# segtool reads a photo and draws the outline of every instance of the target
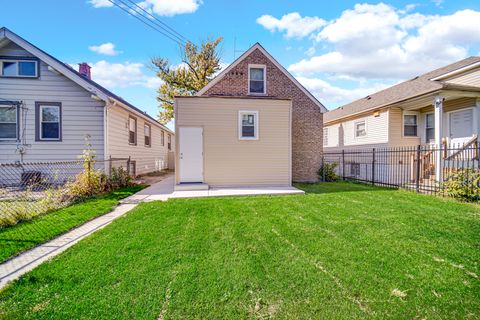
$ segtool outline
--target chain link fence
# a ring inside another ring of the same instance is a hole
[[[134,169],[132,162],[127,158],[123,159],[114,159],[90,161],[85,162],[84,160],[72,161],[43,162],[0,164],[0,229],[9,227],[43,214],[69,205],[74,199],[69,193],[69,187],[82,172],[100,172],[108,177],[116,173],[119,167],[131,174]]]

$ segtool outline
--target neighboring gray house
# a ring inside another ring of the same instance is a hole
[[[0,28],[0,163],[18,163],[43,161],[76,160],[85,147],[85,138],[88,134],[99,159],[131,157],[135,164],[135,172],[139,174],[168,168],[169,152],[173,152],[173,139],[174,133],[150,116],[90,79],[90,66],[81,63],[79,72],[33,45],[6,28]]]

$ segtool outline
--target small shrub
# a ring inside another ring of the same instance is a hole
[[[334,182],[339,180],[339,178],[337,174],[336,173],[336,168],[338,167],[338,163],[334,162],[332,163],[323,163],[319,170],[318,171],[318,176],[321,181],[328,182]]]
[[[121,167],[115,168],[117,167],[112,167],[110,176],[108,178],[108,186],[111,190],[131,185],[132,181],[131,177],[127,171]]]
[[[448,195],[457,199],[464,201],[480,201],[480,170],[470,169],[461,169],[452,174],[449,178],[444,184],[444,188]]]

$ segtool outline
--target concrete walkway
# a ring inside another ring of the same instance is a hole
[[[121,201],[119,205],[111,212],[96,218],[44,244],[24,252],[18,256],[7,261],[0,265],[0,289],[4,287],[9,282],[17,279],[24,274],[30,271],[42,263],[58,255],[86,237],[110,224],[111,222],[125,214],[142,202],[157,201],[165,201],[171,198],[181,198],[231,196],[268,195],[303,194],[303,191],[292,187],[222,188],[213,188],[209,190],[183,191],[174,191],[174,174],[169,174],[162,180],[147,188]]]

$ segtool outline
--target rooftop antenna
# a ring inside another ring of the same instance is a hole
[[[238,53],[242,53],[246,51],[244,50],[237,50],[236,45],[236,36],[234,36],[234,53],[233,51],[234,60],[236,60],[236,54]]]

